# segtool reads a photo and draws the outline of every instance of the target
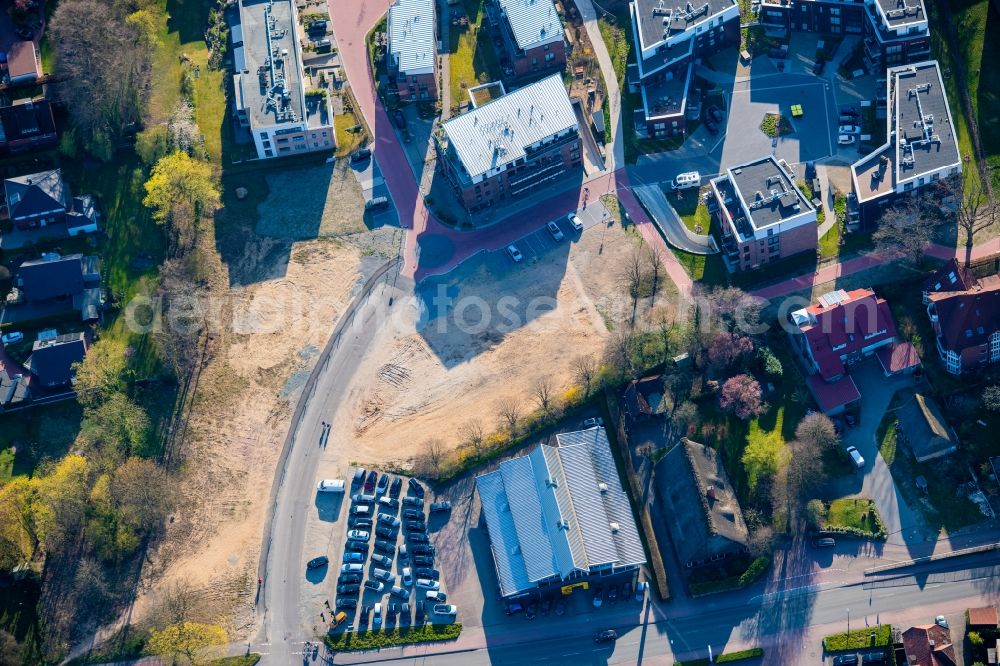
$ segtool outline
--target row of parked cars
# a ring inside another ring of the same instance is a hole
[[[566,236],[555,221],[550,221],[546,223],[546,229],[555,242],[560,243]],[[505,248],[512,261],[516,263],[521,262],[524,258],[523,254],[515,244],[511,243]],[[579,232],[583,232],[584,226],[579,216],[574,213],[569,213],[566,218],[573,229]]]
[[[378,595],[378,602],[360,607],[363,620],[366,624],[370,615],[372,628],[380,628],[387,614],[399,614],[404,622],[410,622],[410,601],[415,589],[418,621],[422,618],[425,605],[429,604],[436,615],[455,616],[457,607],[445,603],[445,595],[440,590],[440,572],[434,568],[435,547],[429,543],[424,506],[425,489],[414,479],[408,479],[408,495],[401,498],[403,479],[358,468],[352,481],[351,506],[348,517],[349,526],[337,589],[336,605],[338,610],[358,608],[360,594],[365,591]],[[451,509],[449,501],[430,504],[430,512],[446,512]],[[387,591],[391,601],[383,606],[382,595]],[[397,537],[402,530],[404,542],[397,547]],[[370,566],[367,581],[364,577],[366,563]],[[398,575],[392,572],[395,561]],[[369,555],[369,543],[374,551]]]

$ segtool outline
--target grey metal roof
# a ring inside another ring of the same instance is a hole
[[[488,530],[499,582],[503,596],[508,596],[530,589],[534,586],[528,577],[524,559],[500,471],[496,471],[476,477],[476,483],[482,507],[482,514]]]
[[[499,5],[505,14],[518,47],[523,50],[527,50],[537,44],[550,41],[557,36],[561,37],[564,33],[562,23],[552,0],[498,0]]]
[[[728,169],[728,176],[735,190],[739,195],[754,227],[760,229],[797,215],[804,211],[813,209],[812,205],[798,189],[791,179],[772,156],[768,156],[755,161]]]
[[[525,156],[527,148],[555,136],[578,131],[577,121],[560,75],[556,74],[507,94],[443,123],[442,127],[450,146],[471,178],[503,166]]]
[[[239,5],[240,24],[243,38],[243,62],[245,69],[234,74],[241,79],[241,92],[253,127],[265,127],[291,123],[302,123],[305,119],[303,86],[299,45],[295,32],[294,10],[290,0],[240,0]]]
[[[610,563],[621,566],[645,563],[645,555],[629,500],[623,488],[604,427],[596,427],[588,430],[557,434],[558,449],[568,484],[575,514],[579,522],[590,568]]]
[[[684,32],[712,18],[737,4],[736,0],[634,0],[632,7],[638,22],[642,51],[673,36]]]
[[[896,28],[906,24],[926,21],[927,17],[922,0],[878,0],[877,4],[881,10],[880,14],[883,18],[883,22],[890,28]]]
[[[936,60],[889,69],[893,91],[892,98],[895,108],[896,145],[894,165],[897,171],[897,183],[906,181],[951,165],[960,165],[961,161],[951,115]]]
[[[557,434],[557,447],[539,446],[528,454],[502,462],[498,470],[475,478],[487,526],[502,592],[505,597],[531,588],[536,582],[558,576],[565,579],[575,570],[586,571],[604,565],[627,566],[645,563],[645,556],[629,501],[621,484],[605,431],[601,427],[584,431]]]
[[[398,0],[388,8],[388,44],[390,56],[394,59],[400,71],[406,72],[433,67],[435,63],[436,49],[434,25],[435,17],[435,0]]]

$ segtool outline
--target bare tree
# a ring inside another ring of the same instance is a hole
[[[664,270],[663,258],[660,249],[648,244],[645,258],[652,278],[651,298],[655,299],[656,294],[658,290],[660,277]]]
[[[966,170],[960,182],[961,186],[955,189],[954,195],[960,201],[956,211],[957,226],[965,234],[965,267],[970,267],[975,234],[988,229],[994,225],[1000,212],[1000,203],[992,200],[991,195],[984,186],[982,180],[977,178],[974,183],[971,177],[972,170]]]
[[[522,407],[520,400],[515,397],[504,397],[497,404],[497,411],[503,423],[510,433],[511,438],[515,437],[517,433],[518,424],[520,420]]]
[[[799,520],[804,503],[825,481],[821,458],[801,442],[793,441],[788,444],[789,453],[785,467],[781,470],[778,481],[775,485],[775,494],[774,498],[776,506],[782,505],[787,515],[789,528],[793,528]]]
[[[634,371],[631,354],[632,350],[633,333],[631,328],[623,328],[614,332],[607,344],[606,351],[607,362],[616,370],[619,375],[633,375]]]
[[[437,438],[432,438],[424,442],[423,449],[422,472],[427,475],[433,478],[439,478],[445,454],[445,447],[443,441]]]
[[[576,378],[582,386],[584,391],[584,396],[589,396],[592,388],[592,384],[597,373],[598,367],[595,358],[591,355],[580,355],[575,358],[573,362],[573,370]]]
[[[483,447],[485,436],[483,425],[478,418],[471,418],[464,423],[459,429],[459,433],[465,442],[471,445],[477,456],[483,455]]]
[[[931,240],[936,226],[936,220],[932,216],[924,215],[922,211],[922,198],[912,197],[899,200],[883,212],[877,229],[872,236],[876,250],[890,258],[905,260],[914,264],[922,257],[926,246]]]
[[[632,323],[634,324],[636,314],[637,304],[640,293],[642,282],[642,258],[640,249],[635,247],[623,267],[620,279],[623,287],[632,299]]]
[[[769,526],[763,525],[751,531],[747,547],[752,557],[759,557],[769,555],[773,549],[774,537],[774,530]]]
[[[813,412],[802,419],[796,427],[795,433],[796,439],[812,449],[812,455],[816,455],[823,449],[832,447],[839,443],[839,437],[832,421],[826,415],[819,412]]]
[[[552,411],[553,393],[553,387],[551,379],[548,375],[543,375],[536,380],[533,389],[533,395],[544,415],[548,417]]]

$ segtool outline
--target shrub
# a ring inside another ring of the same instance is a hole
[[[976,631],[969,631],[967,634],[967,638],[972,646],[983,646],[984,640],[980,633]]]
[[[758,357],[762,365],[763,372],[768,379],[773,380],[777,380],[781,378],[783,374],[783,367],[781,362],[770,349],[769,347],[761,347],[758,353]]]
[[[715,658],[715,663],[728,663],[755,658],[762,657],[765,651],[761,648],[752,648],[749,649],[722,654]],[[680,662],[675,662],[675,666],[710,666],[711,662],[706,658],[690,660]]]
[[[457,639],[461,633],[463,625],[459,623],[440,625],[433,624],[414,627],[399,627],[389,630],[364,630],[350,633],[346,632],[324,637],[327,647],[335,651],[354,651],[376,649],[397,646]]]

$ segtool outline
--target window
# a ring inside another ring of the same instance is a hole
[[[840,14],[840,8],[832,8],[831,7],[830,12],[832,16],[839,16]]]
[[[831,17],[830,20],[830,24],[833,25],[839,25],[840,23],[840,18],[838,17]]]
[[[545,56],[545,60],[548,61],[552,61],[556,58],[554,53],[547,53]]]
[[[266,151],[265,149],[265,156],[268,157],[273,157],[273,152],[271,149],[267,149]]]
[[[901,45],[892,45],[886,47],[886,54],[897,54],[902,52],[903,46]]]
[[[265,132],[260,132],[260,137],[262,140],[266,140],[268,137],[267,133]]]

